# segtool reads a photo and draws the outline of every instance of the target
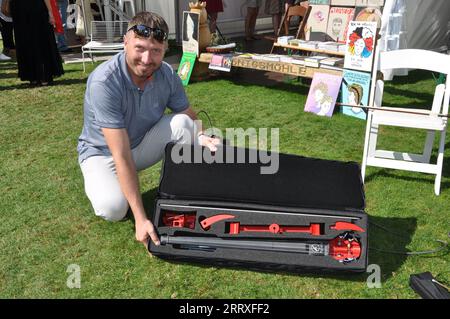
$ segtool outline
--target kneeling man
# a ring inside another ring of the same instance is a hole
[[[156,14],[148,12],[140,12],[130,22],[124,40],[124,51],[97,67],[88,78],[84,101],[84,124],[78,143],[79,162],[84,179],[85,191],[92,205],[96,215],[110,221],[118,221],[123,219],[130,207],[135,219],[136,239],[146,244],[150,238],[156,244],[160,243],[152,223],[146,216],[140,192],[137,171],[150,167],[162,159],[165,146],[170,141],[185,143],[197,142],[215,151],[219,140],[202,134],[202,129],[194,124],[197,116],[190,106],[180,79],[169,64],[162,61],[168,45],[168,27],[163,18]],[[173,114],[164,114],[166,107],[171,110]]]

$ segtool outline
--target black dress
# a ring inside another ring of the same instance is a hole
[[[64,74],[61,57],[57,49],[53,27],[49,22],[49,15],[44,0],[11,0],[11,9],[16,45],[16,54],[19,72],[19,76],[22,81],[39,82],[51,82],[54,77]]]

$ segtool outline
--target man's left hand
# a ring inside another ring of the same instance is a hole
[[[219,138],[213,137],[208,136],[204,134],[200,134],[198,137],[198,144],[210,148],[208,149],[212,152],[218,151],[217,150],[216,144],[217,145],[221,144],[221,140]]]

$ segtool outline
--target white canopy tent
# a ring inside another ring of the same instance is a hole
[[[449,50],[450,36],[450,1],[446,0],[422,1],[424,0],[386,0],[383,13],[381,32],[380,50],[385,51],[389,51],[401,49],[424,49],[442,52],[446,52]],[[407,75],[409,70],[396,70],[395,73],[384,71],[385,79],[391,79],[396,75]]]
[[[408,48],[426,49],[443,52],[449,49],[450,27],[450,0],[435,0],[431,1],[421,0],[386,0],[383,13],[383,30],[387,33],[385,39],[387,49]],[[225,36],[243,35],[246,10],[246,0],[223,0],[224,6],[224,12],[219,14],[218,21],[218,26]],[[195,0],[144,0],[146,9],[161,14],[168,22],[172,34],[181,32],[178,27],[181,23],[182,12],[188,9],[188,4]],[[270,31],[272,26],[270,17],[264,14],[263,6],[260,10],[257,25],[257,31]]]
[[[414,48],[444,51],[449,49],[450,27],[450,0],[435,0],[431,1],[419,0],[386,0],[383,13],[382,32],[383,36],[382,41],[383,48],[389,50],[403,48]],[[169,26],[171,38],[180,39],[182,12],[189,9],[188,3],[197,0],[134,0],[137,11],[145,10],[156,12],[165,18]],[[243,35],[246,10],[246,0],[223,0],[224,6],[224,12],[219,14],[218,26],[222,33],[227,37]],[[270,17],[264,14],[263,3],[256,26],[257,31],[270,31],[272,27]],[[110,3],[116,0],[101,0],[105,7],[105,21],[111,17],[108,8]]]

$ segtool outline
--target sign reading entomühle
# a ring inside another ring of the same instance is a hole
[[[299,76],[307,76],[307,70],[306,66],[287,63],[280,62],[266,61],[261,61],[244,58],[234,57],[231,64],[235,67],[239,67],[248,68],[266,71],[275,72],[294,75]]]

